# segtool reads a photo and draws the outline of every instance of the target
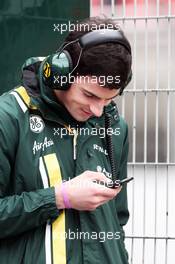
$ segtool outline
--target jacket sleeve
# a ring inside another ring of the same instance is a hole
[[[56,208],[54,188],[40,189],[35,191],[27,192],[23,192],[19,195],[11,195],[13,192],[12,185],[13,187],[13,180],[12,169],[14,165],[15,159],[15,151],[18,140],[18,135],[17,122],[13,119],[11,119],[10,115],[1,109],[0,112],[0,239],[15,236],[35,228],[45,223],[49,220],[53,221],[58,216],[59,212],[57,208]]]
[[[124,184],[120,193],[117,195],[116,200],[117,213],[120,225],[122,226],[126,224],[129,218],[128,204],[127,197],[127,184]],[[119,179],[123,179],[127,177],[127,163],[129,146],[128,137],[128,127],[126,124],[125,128],[123,146],[121,156],[119,171]]]

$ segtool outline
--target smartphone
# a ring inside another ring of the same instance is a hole
[[[135,178],[133,177],[127,177],[129,178],[125,178],[121,180],[117,180],[114,184],[114,188],[121,186],[124,184],[129,182]]]
[[[113,184],[112,180],[111,183],[107,183],[99,181],[94,181],[99,184],[100,184],[109,188],[117,188],[123,185],[124,184],[129,182],[135,178],[133,177],[129,177],[121,180],[116,180]]]

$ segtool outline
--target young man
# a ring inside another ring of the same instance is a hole
[[[127,177],[128,136],[126,122],[119,116],[115,103],[111,100],[121,94],[131,77],[131,56],[130,45],[125,37],[115,24],[108,20],[100,19],[86,21],[88,27],[70,32],[62,49],[57,53],[43,59],[39,58],[30,58],[23,67],[23,85],[1,96],[0,101],[0,254],[1,264],[21,263],[62,264],[93,264],[97,263],[124,264],[128,263],[127,254],[124,244],[124,237],[123,226],[127,223],[129,215],[127,205],[126,186],[111,189],[111,180],[115,175],[118,180]],[[112,175],[110,151],[113,151],[113,161],[116,168],[116,174]],[[107,133],[112,139],[113,148],[108,148]],[[105,126],[105,115],[110,119],[110,124]],[[101,31],[102,23],[108,29]],[[114,26],[113,30],[108,28],[109,23]],[[97,28],[93,31],[94,23]]]

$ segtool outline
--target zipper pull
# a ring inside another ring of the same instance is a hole
[[[76,160],[77,154],[77,142],[78,132],[75,131],[77,130],[73,130],[73,135],[74,133],[73,140],[73,159]]]

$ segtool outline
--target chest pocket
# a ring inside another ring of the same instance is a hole
[[[92,137],[80,144],[78,146],[76,165],[76,173],[77,175],[85,171],[85,170],[89,170],[97,172],[101,172],[105,174],[108,178],[112,178],[110,163],[108,153],[107,151],[105,139],[101,139],[97,137]]]

